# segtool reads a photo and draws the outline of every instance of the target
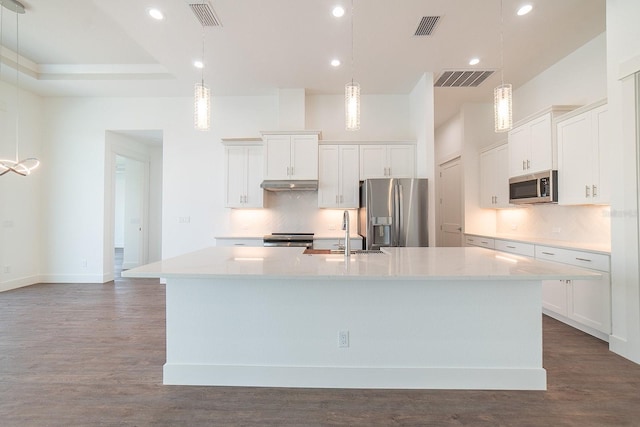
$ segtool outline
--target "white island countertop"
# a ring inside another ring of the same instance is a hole
[[[580,279],[600,277],[598,273],[567,265],[500,253],[482,248],[472,247],[440,248],[383,248],[383,254],[352,254],[348,262],[341,254],[321,255],[303,255],[304,248],[224,247],[213,247],[139,267],[123,272],[124,277],[155,278],[236,278],[258,276],[264,279],[294,278],[299,279],[337,278],[349,280],[384,280],[390,278],[410,280],[513,280]]]

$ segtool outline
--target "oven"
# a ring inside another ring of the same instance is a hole
[[[263,236],[263,247],[298,247],[313,248],[313,239],[314,233],[271,233],[273,234]]]

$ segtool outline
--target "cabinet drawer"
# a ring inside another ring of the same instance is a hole
[[[492,249],[494,249],[494,239],[475,236],[466,236],[466,245],[469,246],[478,246],[487,248]]]
[[[535,246],[532,244],[517,242],[501,240],[495,240],[495,244],[494,246],[496,250],[532,257],[535,256]]]
[[[536,246],[535,253],[535,257],[541,259],[569,264],[572,265],[607,272],[610,270],[609,263],[609,257],[608,255],[558,248],[542,246]]]

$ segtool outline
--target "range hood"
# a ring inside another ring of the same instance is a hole
[[[317,191],[318,187],[318,180],[265,180],[260,185],[264,190],[277,192],[278,191]]]

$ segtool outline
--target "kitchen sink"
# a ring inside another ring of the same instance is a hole
[[[302,253],[307,254],[325,254],[323,255],[332,254],[339,254],[343,255],[345,250],[323,249],[310,249],[308,248]],[[384,252],[380,250],[351,250],[350,253],[355,255],[362,254],[384,254]]]

